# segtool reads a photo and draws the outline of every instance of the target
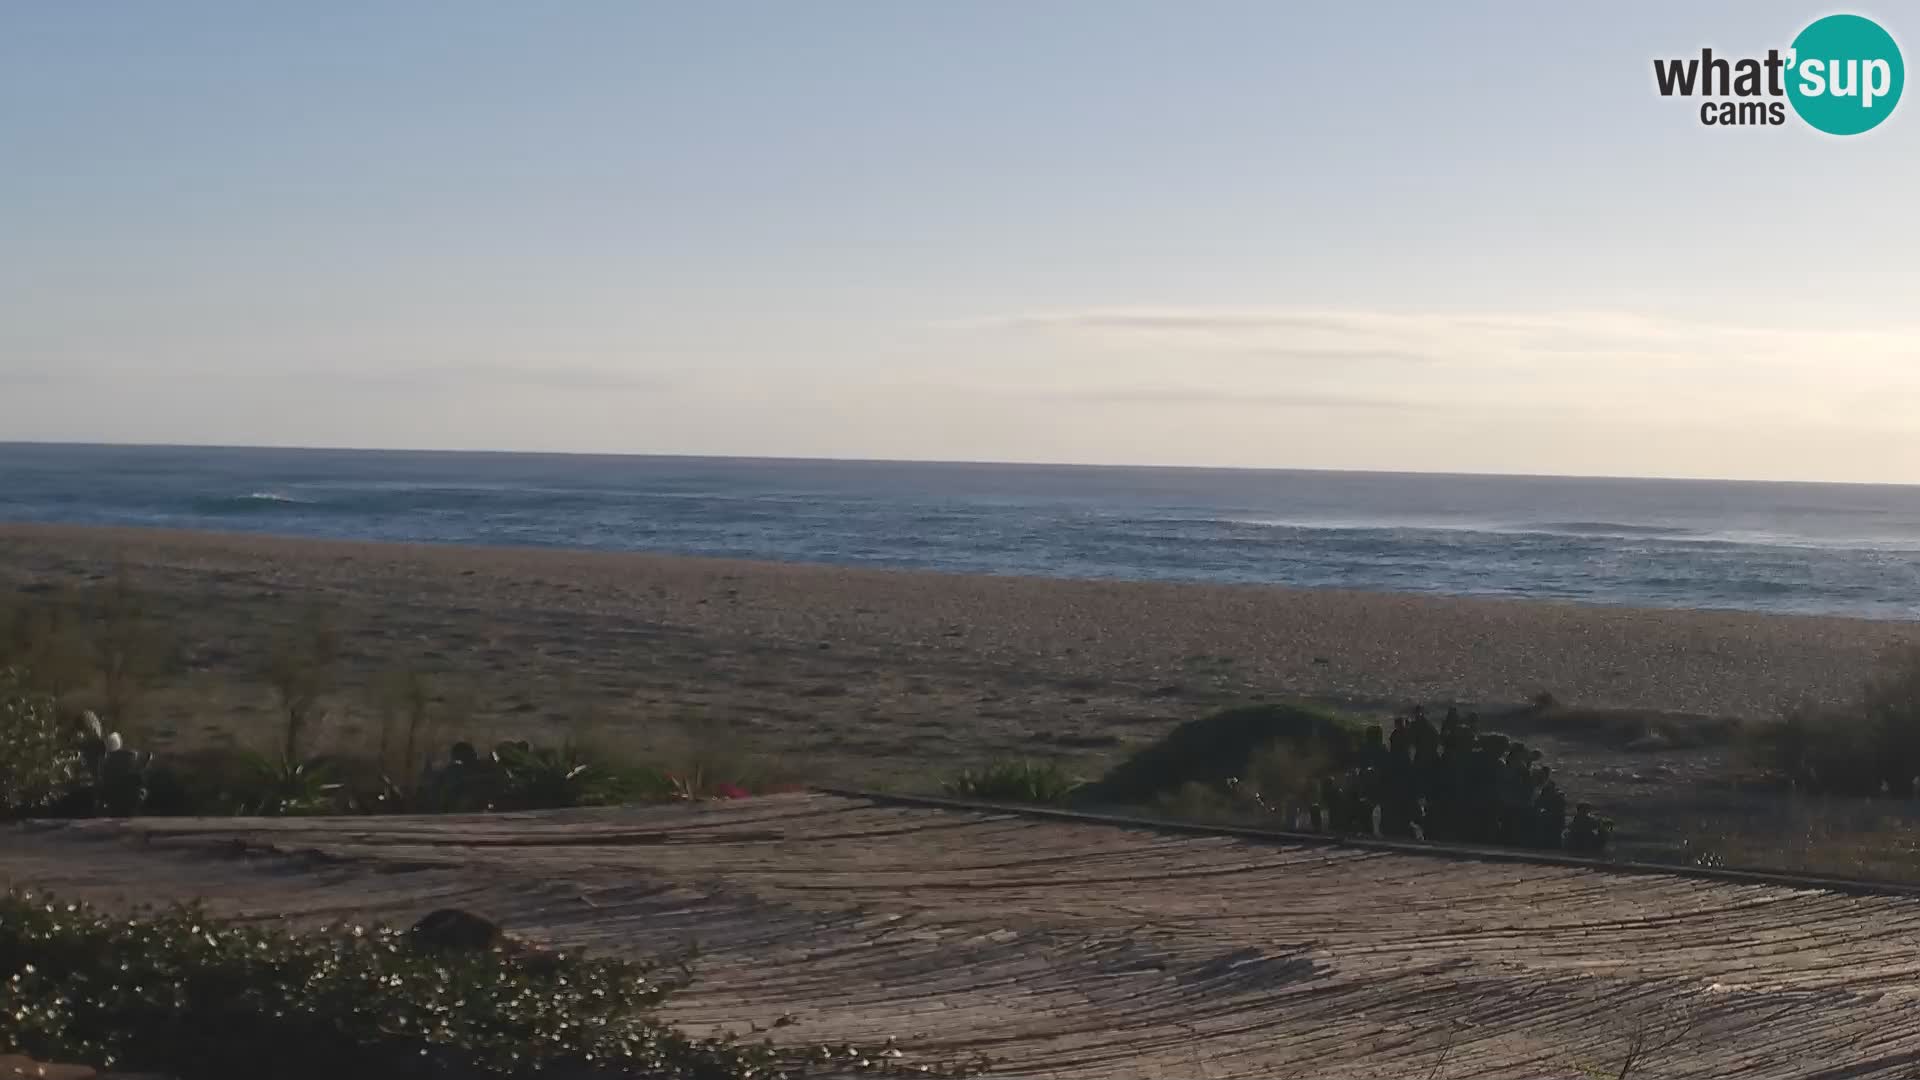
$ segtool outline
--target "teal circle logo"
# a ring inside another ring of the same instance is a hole
[[[1904,84],[1904,64],[1897,44],[1887,31],[1870,19],[1849,13],[1823,17],[1804,28],[1792,43],[1787,90],[1787,96],[1798,115],[1815,129],[1834,135],[1854,135],[1870,130],[1882,122],[1898,103]]]

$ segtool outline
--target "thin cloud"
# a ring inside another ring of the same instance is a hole
[[[1178,387],[1110,387],[1048,392],[1033,395],[1046,400],[1123,405],[1234,405],[1256,407],[1405,411],[1425,411],[1434,407],[1427,404],[1390,397],[1327,391],[1238,391],[1215,388]]]
[[[1274,346],[1247,350],[1252,355],[1291,362],[1332,365],[1347,364],[1419,364],[1432,362],[1434,358],[1411,349],[1377,347],[1373,348],[1348,348]]]
[[[431,373],[433,377],[444,380],[470,380],[561,388],[666,390],[676,384],[671,377],[657,373],[623,371],[599,368],[483,366],[448,369]]]
[[[1127,308],[1034,313],[992,317],[951,324],[959,328],[1023,330],[1071,329],[1096,330],[1104,329],[1189,332],[1303,330],[1340,332],[1359,329],[1352,314],[1329,312],[1296,312],[1220,309]]]
[[[397,369],[389,371],[321,370],[219,372],[177,372],[109,370],[0,370],[0,384],[41,385],[144,382],[169,383],[192,382],[262,384],[296,383],[397,388],[454,388],[479,385],[507,385],[567,389],[671,391],[679,384],[672,377],[654,373],[624,372],[604,369],[495,366],[471,366],[424,369]]]
[[[1598,310],[1430,313],[1356,309],[1148,307],[1021,312],[951,326],[1012,337],[1006,349],[1059,357],[1064,370],[1101,369],[1141,387],[1166,386],[1167,391],[1089,389],[1078,400],[1272,406],[1306,409],[1430,410],[1508,420],[1552,417],[1612,424],[1625,417],[1654,423],[1841,427],[1862,411],[1886,417],[1887,406],[1862,410],[1857,395],[1905,401],[1920,379],[1920,326],[1894,324],[1774,327],[1689,321],[1633,312]],[[1232,390],[1180,390],[1195,384]]]
[[[1862,366],[1910,364],[1920,357],[1920,326],[1822,328],[1737,326],[1687,321],[1620,311],[1415,313],[1358,309],[1347,310],[1141,307],[1083,309],[986,317],[948,326],[982,332],[1047,335],[1084,348],[1201,354],[1249,354],[1305,363],[1393,363],[1500,369],[1589,360],[1642,368],[1728,364],[1799,369],[1810,363]]]

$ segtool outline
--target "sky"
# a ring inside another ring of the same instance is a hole
[[[821,0],[815,3],[647,2],[0,3],[0,440],[534,450],[1920,482],[1920,100],[1861,137],[1827,137],[1803,125],[1715,129],[1653,87],[1654,58],[1763,54],[1833,9],[1874,16],[1917,58],[1920,8],[1764,2],[1575,4]]]

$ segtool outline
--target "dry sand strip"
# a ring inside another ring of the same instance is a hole
[[[1636,1041],[1659,1049],[1630,1076],[1789,1078],[1913,1077],[1920,1068],[1920,900],[1901,895],[1854,895],[1803,887],[1408,854],[1036,819],[998,811],[934,809],[814,793],[697,805],[462,817],[243,820],[159,819],[14,827],[0,833],[0,879],[114,905],[206,896],[217,910],[252,918],[409,920],[436,906],[468,906],[535,940],[647,957],[699,945],[696,986],[671,1004],[672,1019],[696,1027],[761,1028],[790,1041],[875,1040],[891,1033],[922,1053],[988,1052],[1001,1076],[1079,1078],[1572,1077],[1615,1074]]]
[[[685,650],[685,672],[657,672],[659,685],[751,705],[761,683],[838,674],[848,685],[806,702],[811,716],[876,709],[922,717],[941,715],[944,678],[973,714],[980,689],[1081,680],[1096,697],[1104,684],[1141,688],[1216,680],[1221,688],[1352,700],[1518,702],[1543,689],[1578,705],[1758,717],[1805,700],[1847,700],[1888,647],[1920,638],[1915,622],[1620,607],[1265,586],[1069,580],[931,573],[622,553],[340,541],[184,531],[0,523],[0,584],[102,579],[120,562],[215,634],[280,616],[302,596],[323,596],[394,651],[420,640],[462,642],[519,672],[548,663],[619,686],[641,684]],[[870,690],[896,675],[933,678],[912,697],[880,700]]]

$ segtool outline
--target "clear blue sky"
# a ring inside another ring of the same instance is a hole
[[[1868,135],[1838,140],[1803,127],[1706,129],[1692,104],[1653,92],[1653,57],[1763,53],[1831,9],[1791,3],[1480,4],[1012,2],[215,4],[183,1],[0,6],[0,439],[489,448],[1920,481],[1920,99]],[[1920,7],[1849,9],[1878,18],[1920,61]]]

